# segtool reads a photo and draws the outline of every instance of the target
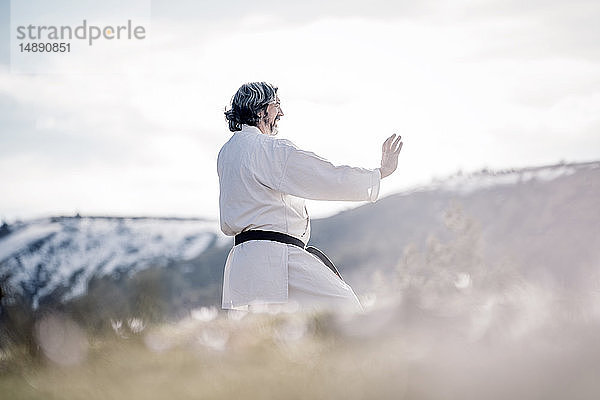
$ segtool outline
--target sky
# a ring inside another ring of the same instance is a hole
[[[15,23],[37,12],[32,2],[0,0],[0,219],[9,222],[53,215],[182,216],[218,219],[218,181],[215,161],[220,148],[231,136],[222,113],[240,84],[261,79],[277,85],[284,115],[279,124],[279,136],[336,163],[374,169],[379,166],[382,142],[393,133],[402,134],[404,143],[397,172],[382,181],[381,197],[461,171],[470,172],[485,168],[500,169],[600,159],[600,3],[596,1],[423,1],[401,2],[373,1],[194,1],[138,0],[127,2],[104,1],[99,20],[117,23],[131,19],[148,27],[147,38],[138,42],[106,41],[77,48],[67,56],[22,59],[16,52]],[[54,0],[39,20],[78,22],[95,15],[94,2]],[[308,202],[312,217],[323,217],[363,203]]]

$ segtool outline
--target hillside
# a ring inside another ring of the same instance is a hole
[[[459,175],[419,188],[387,197],[375,203],[339,214],[324,220],[314,221],[312,242],[325,249],[346,274],[350,273],[354,286],[366,290],[370,284],[369,274],[378,270],[384,274],[396,268],[408,249],[425,251],[436,240],[444,242],[456,236],[457,224],[468,222],[472,224],[469,234],[482,259],[482,263],[508,264],[526,274],[554,281],[572,288],[587,282],[590,270],[598,270],[600,259],[600,162],[552,166],[495,172],[484,171],[469,175]]]
[[[314,220],[311,243],[323,249],[338,266],[346,279],[361,296],[376,289],[381,280],[391,279],[406,266],[408,258],[443,250],[445,244],[461,242],[470,260],[458,259],[451,264],[457,274],[473,275],[473,269],[512,268],[528,279],[543,279],[564,288],[574,288],[590,284],[590,272],[598,274],[600,254],[600,162],[589,163],[568,164],[504,171],[483,171],[468,175],[461,174],[388,197],[326,219]],[[5,225],[0,236],[0,275],[4,292],[33,308],[66,304],[102,308],[107,313],[133,313],[142,303],[146,306],[150,298],[155,314],[179,313],[199,305],[219,304],[222,269],[232,240],[219,232],[218,222],[193,219],[90,217],[55,217]],[[446,260],[439,262],[441,268],[450,268]]]

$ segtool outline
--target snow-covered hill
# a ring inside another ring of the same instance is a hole
[[[429,185],[419,188],[422,190],[441,190],[452,191],[463,194],[467,194],[481,189],[499,186],[522,184],[534,181],[551,181],[557,178],[569,176],[579,171],[596,169],[600,168],[600,162],[590,162],[586,163],[570,164],[563,163],[554,165],[502,170],[497,171],[485,169],[472,173],[465,174],[460,172],[446,178],[437,178]]]
[[[50,293],[61,285],[68,287],[63,300],[84,294],[87,283],[92,276],[102,276],[118,272],[132,273],[150,266],[166,266],[172,261],[189,260],[197,257],[210,246],[219,246],[230,242],[218,229],[218,222],[193,219],[90,217],[53,217],[14,224],[8,227],[9,233],[0,239],[0,276],[9,276],[5,284],[32,294],[34,307],[40,298]]]
[[[326,251],[347,279],[358,292],[369,290],[374,272],[379,270],[383,276],[391,276],[395,268],[404,262],[408,251],[431,251],[434,242],[451,240],[456,234],[457,224],[472,226],[470,251],[476,251],[481,260],[481,269],[496,264],[509,265],[531,279],[546,279],[561,287],[579,288],[583,284],[589,283],[591,274],[600,272],[600,162],[588,162],[500,171],[485,170],[469,174],[460,174],[380,199],[375,203],[344,212],[324,220],[314,221],[310,242]]]
[[[467,213],[479,222],[488,253],[507,255],[531,269],[538,268],[557,274],[564,270],[563,264],[568,260],[570,272],[584,271],[596,257],[595,247],[600,211],[597,194],[600,186],[600,161],[500,171],[485,170],[470,174],[458,174],[325,219],[313,221],[312,243],[326,250],[352,284],[360,290],[369,284],[367,277],[352,279],[363,270],[370,274],[375,269],[393,269],[406,246],[412,243],[421,243],[432,233],[439,232],[444,212],[452,202],[459,202]],[[173,272],[187,274],[184,280],[195,276],[193,290],[199,291],[209,275],[213,286],[218,281],[231,241],[220,232],[218,222],[195,219],[96,217],[55,217],[15,223],[0,227],[0,284],[31,298],[34,307],[47,296],[57,292],[62,301],[84,294],[91,279],[106,276],[122,277],[152,267],[164,268],[170,265],[179,265]],[[357,242],[361,246],[348,246]]]

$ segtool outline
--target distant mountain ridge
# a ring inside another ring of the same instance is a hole
[[[600,162],[586,162],[499,171],[482,171],[471,174],[460,174],[393,195],[325,219],[313,220],[311,243],[323,249],[339,267],[342,273],[358,292],[369,291],[375,270],[385,275],[395,271],[410,246],[423,247],[432,236],[443,240],[451,235],[445,227],[450,212],[461,214],[476,221],[485,258],[505,259],[533,274],[547,274],[560,281],[575,285],[589,269],[600,267]],[[204,304],[219,304],[222,269],[232,241],[221,233],[217,221],[188,218],[114,217],[72,217],[62,216],[21,222],[3,226],[0,230],[0,280],[5,290],[30,298],[32,307],[55,302],[70,302],[84,295],[101,279],[110,278],[116,281],[131,279],[147,269],[156,270],[158,283],[168,286],[168,297],[183,307]]]
[[[436,189],[442,189],[458,191],[465,193],[471,190],[476,190],[488,187],[502,185],[524,183],[534,180],[541,181],[550,181],[557,178],[571,175],[580,170],[598,168],[600,162],[588,162],[573,164],[563,163],[540,166],[515,169],[490,170],[486,168],[476,172],[468,173],[459,172],[446,178],[435,178],[431,184],[424,187],[429,190]]]
[[[572,286],[585,281],[589,271],[600,270],[600,162],[585,162],[506,170],[497,172],[486,170],[471,174],[460,174],[381,199],[375,203],[344,212],[324,220],[314,221],[312,242],[326,249],[335,262],[356,276],[353,286],[366,290],[371,283],[367,275],[377,271],[390,271],[397,267],[410,246],[423,250],[432,238],[446,240],[453,235],[446,226],[449,214],[472,220],[478,233],[483,260],[501,260],[518,268],[525,273],[542,275],[563,285]]]
[[[9,227],[10,233],[0,240],[0,274],[6,276],[9,285],[32,295],[34,308],[40,299],[62,286],[68,286],[61,299],[67,300],[85,293],[87,283],[91,278],[118,273],[132,274],[149,266],[164,267],[175,261],[186,261],[198,256],[210,246],[223,245],[225,239],[218,229],[218,222],[198,219],[135,217],[71,217],[63,216],[18,223]]]

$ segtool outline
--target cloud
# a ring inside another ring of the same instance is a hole
[[[558,0],[546,0],[523,2],[515,0],[507,1],[500,0],[475,2],[463,0],[446,4],[434,1],[392,2],[381,0],[366,2],[356,0],[348,1],[341,0],[293,2],[283,3],[273,0],[247,2],[242,0],[236,0],[225,3],[186,0],[178,2],[175,8],[170,0],[153,1],[153,17],[175,21],[222,22],[227,21],[238,22],[246,18],[260,16],[271,16],[265,22],[263,29],[311,23],[322,19],[339,18],[363,18],[378,22],[392,22],[397,23],[414,22],[435,28],[439,26],[464,28],[479,32],[471,39],[485,42],[477,57],[493,57],[530,58],[562,56],[599,60],[600,52],[595,40],[600,32],[597,22],[600,11],[600,4],[593,0],[578,0],[566,3]]]
[[[173,3],[165,0],[155,0],[152,4],[154,15],[174,20],[191,20],[196,21],[232,19],[237,20],[249,15],[273,15],[285,19],[288,23],[293,22],[303,23],[309,21],[313,21],[321,18],[358,17],[387,19],[396,17],[423,16],[435,11],[435,1],[425,1],[411,2],[407,1],[391,3],[385,0],[374,0],[368,3],[357,0],[344,1],[340,0],[321,1],[317,0],[309,0],[302,2],[284,2],[273,0],[252,1],[234,0],[226,3],[222,3],[205,0],[198,1],[190,0],[181,0],[177,2],[177,7],[173,7]]]
[[[74,54],[67,60],[94,73],[14,74],[0,68],[0,115],[7,123],[0,128],[0,158],[11,169],[1,169],[0,180],[6,180],[15,170],[27,180],[41,175],[54,193],[57,210],[83,186],[90,196],[70,203],[82,208],[95,196],[94,211],[123,212],[136,208],[145,212],[174,209],[185,215],[215,213],[218,194],[215,164],[217,151],[229,136],[222,111],[241,82],[265,79],[279,85],[285,115],[280,124],[281,135],[337,163],[369,167],[377,166],[382,139],[397,131],[406,138],[398,175],[386,181],[381,193],[385,194],[461,168],[499,167],[595,158],[594,144],[600,141],[598,127],[599,60],[588,49],[587,15],[577,19],[578,12],[597,16],[595,5],[586,1],[573,5],[530,3],[526,7],[519,4],[489,3],[484,7],[470,3],[443,8],[424,2],[385,6],[375,1],[364,16],[358,16],[367,6],[361,2],[309,3],[304,11],[300,5],[268,2],[230,4],[180,2],[177,7],[160,1],[152,3],[152,23],[148,42],[137,48],[98,48],[111,54],[118,73],[100,73],[92,61]],[[576,49],[547,39],[579,23],[585,25],[568,32],[578,43]],[[36,191],[31,185],[21,183],[13,201],[0,203],[1,209],[9,209]],[[72,170],[80,171],[77,179],[65,178]]]

